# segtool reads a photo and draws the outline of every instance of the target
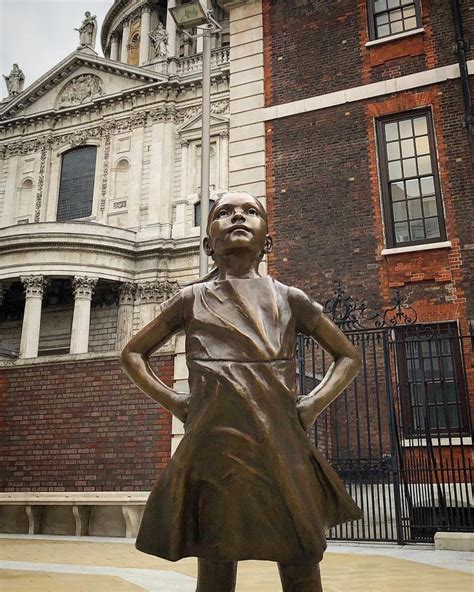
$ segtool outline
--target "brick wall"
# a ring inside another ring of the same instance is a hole
[[[275,105],[311,97],[386,79],[412,74],[431,68],[456,63],[456,56],[452,48],[455,38],[450,4],[439,0],[422,0],[422,17],[424,32],[404,38],[370,46],[365,46],[369,40],[367,6],[367,0],[301,0],[292,3],[281,0],[264,0],[264,17],[266,72],[271,67],[272,77],[266,88],[266,105]],[[461,1],[461,6],[466,36],[473,38],[474,30],[474,12],[467,1]],[[469,54],[471,60],[474,53],[472,49]]]
[[[1,435],[0,454],[4,463],[0,488],[5,491],[93,491],[148,490],[169,459],[171,442],[171,416],[135,387],[121,369],[117,358],[63,363],[45,363],[22,367],[0,368],[0,422]],[[168,384],[173,384],[173,356],[160,356],[155,359],[153,364],[158,375]]]

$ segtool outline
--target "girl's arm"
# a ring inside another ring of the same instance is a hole
[[[357,375],[361,367],[360,355],[338,327],[323,314],[310,335],[335,359],[320,384],[307,395],[300,398],[297,405],[298,413],[302,425],[306,431],[311,427],[318,417],[347,387]]]
[[[320,384],[307,395],[299,398],[297,404],[298,414],[302,425],[306,431],[312,426],[316,419],[347,387],[355,378],[361,367],[361,360],[358,352],[339,328],[322,313],[322,307],[313,301],[303,292],[295,288],[289,288],[290,303],[297,321],[297,330],[315,339],[334,359]]]
[[[133,382],[146,394],[156,401],[183,422],[185,422],[190,395],[178,393],[163,383],[156,375],[150,366],[149,359],[150,355],[184,325],[183,313],[188,297],[187,291],[185,289],[162,305],[158,316],[133,337],[124,349],[121,355],[122,367]]]

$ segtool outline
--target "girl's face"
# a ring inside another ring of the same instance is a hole
[[[208,255],[214,254],[218,256],[227,254],[236,249],[248,249],[255,252],[256,258],[263,253],[271,251],[271,239],[268,235],[267,219],[265,211],[260,203],[250,195],[243,193],[230,193],[223,196],[211,211],[208,223],[208,236],[205,240],[204,245],[205,250]]]

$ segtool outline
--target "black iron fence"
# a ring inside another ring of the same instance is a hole
[[[364,519],[332,529],[328,538],[340,539],[408,542],[431,542],[437,531],[474,531],[471,446],[472,428],[469,399],[474,382],[473,337],[471,328],[464,335],[458,323],[417,324],[416,311],[402,303],[399,293],[393,307],[381,314],[370,314],[365,306],[358,304],[338,289],[335,298],[326,303],[325,311],[344,331],[361,353],[363,364],[362,371],[350,387],[318,418],[312,435],[318,448],[324,453],[344,481],[350,493],[363,510]],[[318,385],[332,361],[313,339],[299,336],[297,357],[300,393],[307,394]]]

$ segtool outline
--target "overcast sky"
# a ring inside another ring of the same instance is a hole
[[[73,28],[79,28],[84,18],[84,12],[88,10],[97,17],[99,28],[95,50],[102,56],[100,45],[100,30],[103,19],[108,10],[113,4],[113,0],[0,0],[0,74],[9,74],[15,61],[23,71],[26,77],[25,86],[30,85],[74,50],[79,45],[79,33]],[[0,96],[7,96],[5,81],[0,76],[1,91]]]

